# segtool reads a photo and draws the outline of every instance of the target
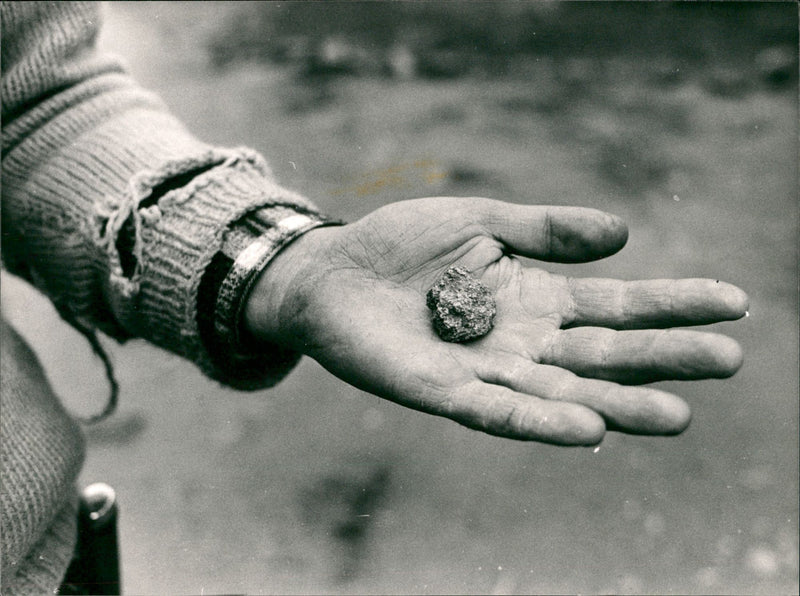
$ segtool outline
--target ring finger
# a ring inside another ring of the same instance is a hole
[[[688,426],[691,416],[688,405],[675,395],[651,388],[626,386],[607,381],[580,377],[568,370],[555,366],[538,364],[520,358],[511,364],[505,359],[493,362],[486,358],[478,372],[480,378],[485,382],[504,386],[517,392],[538,396],[544,399],[569,402],[586,406],[603,417],[609,430],[616,430],[632,434],[671,435],[680,433]]]

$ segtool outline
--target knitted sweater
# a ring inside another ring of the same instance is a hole
[[[211,377],[241,389],[267,387],[281,379],[298,357],[276,347],[266,347],[255,354],[239,347],[236,335],[237,317],[250,282],[276,252],[301,233],[324,222],[306,199],[277,185],[262,158],[251,150],[211,147],[194,138],[169,112],[158,98],[136,85],[114,58],[96,53],[94,45],[101,18],[99,2],[2,2],[2,248],[5,267],[36,285],[52,299],[63,318],[84,331],[98,329],[119,340],[139,336],[193,361]],[[0,497],[2,532],[2,594],[53,591],[63,576],[74,545],[75,480],[84,454],[80,431],[51,393],[33,355],[16,335],[3,324],[2,413],[2,487]]]

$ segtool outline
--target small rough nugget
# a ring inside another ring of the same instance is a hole
[[[433,314],[433,327],[441,339],[448,342],[465,342],[485,335],[492,329],[496,306],[491,290],[475,278],[465,269],[458,267],[451,267],[443,273],[426,295],[426,304]]]

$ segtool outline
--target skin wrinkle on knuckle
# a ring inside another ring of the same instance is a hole
[[[440,414],[468,427],[480,429],[485,432],[496,433],[502,430],[498,427],[495,409],[495,404],[503,401],[497,396],[492,396],[487,399],[485,393],[487,388],[478,381],[463,385],[458,399],[453,399],[452,394],[448,395],[446,401],[447,410],[439,410]]]
[[[564,345],[567,336],[563,330],[558,329],[554,329],[550,335],[549,338],[545,339],[544,346],[538,358],[533,360],[543,364],[556,364],[563,361],[564,353]]]
[[[630,314],[633,309],[633,301],[632,297],[634,292],[634,288],[631,282],[623,282],[619,292],[617,292],[617,298],[615,306],[616,315],[622,326],[627,327],[631,325]]]
[[[510,389],[502,395],[496,396],[486,414],[487,427],[500,434],[515,437],[527,435],[532,427],[530,418],[532,413],[529,405],[523,402],[520,396],[512,394]],[[541,424],[541,418],[537,421]]]
[[[668,301],[666,314],[668,318],[673,318],[676,313],[676,308],[675,306],[677,290],[677,281],[672,281],[667,283],[667,295]]]
[[[543,220],[543,234],[542,234],[544,254],[550,257],[553,253],[554,234],[553,227],[553,217],[550,209],[546,208],[544,213]]]
[[[466,412],[461,412],[456,406],[456,401],[451,394],[439,394],[437,398],[431,399],[430,394],[424,393],[420,399],[420,403],[428,406],[432,406],[431,410],[435,413],[455,420],[461,422],[467,418]]]
[[[516,386],[517,379],[521,378],[521,373],[515,371],[521,371],[522,364],[518,363],[513,372],[506,369],[496,370],[493,374],[483,375],[484,379],[476,379],[477,385],[472,385],[470,390],[464,391],[468,395],[473,395],[477,396],[465,410],[459,421],[470,426],[477,426],[486,432],[503,436],[519,437],[529,434],[529,405],[525,402]]]
[[[500,429],[510,433],[518,433],[523,427],[520,422],[521,422],[519,413],[520,409],[520,404],[513,402],[497,403],[506,411],[502,412],[493,413],[494,415],[490,417]],[[498,398],[498,402],[502,401]]]
[[[610,330],[599,329],[595,338],[589,337],[588,340],[593,343],[596,341],[597,345],[596,349],[598,354],[597,366],[601,371],[609,367],[612,363],[613,356],[616,354],[621,338],[619,335]]]
[[[647,334],[647,343],[638,350],[638,354],[642,359],[637,368],[645,370],[659,370],[664,368],[664,356],[668,356],[672,359],[671,351],[668,346],[662,346],[661,344],[668,343],[668,331],[660,331]],[[659,356],[661,356],[661,362],[659,362]]]
[[[602,373],[611,365],[617,346],[617,339],[613,331],[597,328],[599,329],[584,332],[580,331],[575,339],[572,347],[574,354],[574,366],[583,373],[592,375]]]
[[[568,300],[566,305],[562,312],[563,324],[568,325],[572,324],[578,317],[578,306],[576,298],[576,285],[577,281],[575,278],[563,276],[559,276],[564,281],[565,294]]]

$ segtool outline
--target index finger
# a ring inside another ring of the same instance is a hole
[[[709,324],[721,321],[739,319],[747,314],[748,296],[736,286],[718,280],[706,279],[669,279],[630,281],[598,278],[569,278],[568,283],[571,303],[564,318],[563,326],[591,325],[619,329],[661,328]]]

